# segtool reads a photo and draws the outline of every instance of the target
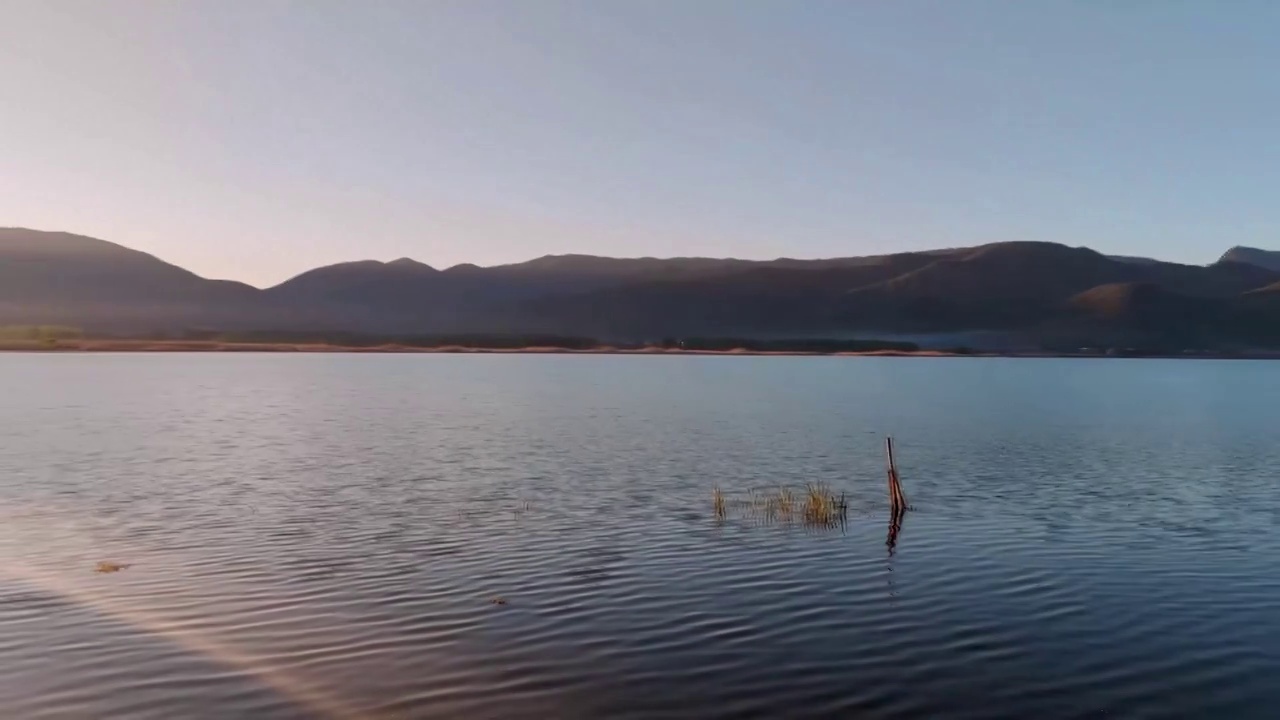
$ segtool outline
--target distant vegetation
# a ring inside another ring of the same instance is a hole
[[[266,331],[224,332],[200,330],[187,330],[171,333],[132,334],[123,339],[143,341],[161,340],[216,343],[231,345],[251,344],[264,345],[316,345],[357,348],[374,348],[388,346],[412,348],[447,348],[505,350],[543,348],[580,351],[607,348],[638,350],[649,348],[707,352],[727,352],[731,351],[829,354],[847,352],[914,352],[920,348],[915,344],[895,341],[808,338],[804,339],[699,338],[665,338],[659,341],[613,343],[594,338],[541,334],[380,335],[344,332],[272,332]]]
[[[743,350],[753,352],[784,352],[826,354],[848,352],[875,352],[880,351],[903,352],[914,352],[920,349],[916,343],[873,340],[849,340],[812,338],[763,340],[744,338],[712,338],[695,337],[683,339],[667,338],[660,343],[663,348],[676,348],[694,351],[722,351]]]
[[[0,326],[0,342],[7,343],[27,343],[46,346],[56,345],[60,341],[79,339],[83,337],[83,332],[79,328],[63,326]]]
[[[307,345],[328,345],[341,347],[368,348],[391,345],[422,348],[457,347],[461,348],[492,349],[551,348],[571,350],[585,350],[600,346],[599,342],[591,338],[538,334],[464,334],[432,335],[381,335],[347,332],[282,332],[262,331],[226,332],[188,330],[165,336],[170,339],[238,344]],[[153,335],[141,337],[137,339],[156,339]]]
[[[316,346],[362,349],[393,347],[429,349],[514,350],[537,348],[574,351],[585,351],[610,348],[635,351],[648,349],[679,350],[694,352],[730,352],[734,351],[823,354],[863,352],[912,352],[920,350],[916,344],[896,341],[808,338],[798,339],[704,338],[666,338],[655,342],[609,343],[594,338],[539,334],[380,335],[346,332],[284,332],[261,331],[227,332],[199,330],[86,336],[79,328],[55,326],[0,326],[0,343],[54,345],[60,341],[88,340],[109,343],[148,343],[205,344],[213,346],[232,346],[295,347]]]

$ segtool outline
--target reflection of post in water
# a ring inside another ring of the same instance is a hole
[[[892,510],[891,514],[886,543],[888,550],[889,556],[892,557],[895,551],[905,515],[905,508],[896,508]]]
[[[905,514],[905,508],[894,508],[891,512],[886,543],[887,550],[886,565],[886,580],[889,597],[891,601],[895,599],[897,594],[894,582],[894,557]]]

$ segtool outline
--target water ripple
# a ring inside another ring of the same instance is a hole
[[[1271,479],[1280,455],[1266,428],[1280,427],[1279,366],[1184,364],[1183,394],[1171,394],[1128,364],[934,363],[751,359],[468,358],[195,358],[0,358],[0,632],[0,706],[9,717],[659,718],[996,717],[1271,717],[1280,662],[1280,498]],[[823,481],[851,498],[843,528],[714,516],[710,488],[738,491]],[[901,437],[902,468],[915,509],[896,527],[886,512],[878,433],[888,428]],[[92,572],[104,560],[131,564],[119,573]]]

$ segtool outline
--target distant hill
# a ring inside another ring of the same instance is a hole
[[[1230,262],[1245,263],[1275,271],[1280,271],[1280,251],[1272,251],[1240,246],[1236,246],[1227,251],[1221,258],[1219,262]]]
[[[461,265],[441,270],[407,258],[389,262],[366,260],[316,268],[269,289],[203,278],[152,256],[105,241],[77,235],[10,228],[0,230],[0,324],[73,325],[98,333],[144,333],[201,330],[305,332],[322,331],[391,334],[542,333],[635,342],[669,337],[818,338],[909,338],[917,342],[1075,346],[1140,344],[1152,347],[1280,347],[1280,269],[1262,263],[1273,252],[1235,248],[1211,266],[1192,266],[1147,259],[1110,257],[1091,250],[1050,243],[1019,242],[863,257],[758,261],[706,258],[612,258],[581,255],[544,256],[527,262],[490,267]]]
[[[1227,299],[1277,280],[1277,273],[1229,263],[1206,267],[1117,261],[1088,249],[1045,243],[1002,243],[938,253],[906,253],[806,269],[766,265],[710,277],[681,280],[666,279],[631,283],[589,293],[541,299],[533,308],[542,320],[559,319],[554,329],[633,336],[670,332],[693,334],[729,333],[784,334],[947,334],[999,330],[1038,332],[1041,327],[1059,325],[1064,318],[1082,319],[1069,303],[1072,297],[1096,287],[1114,283],[1150,283],[1195,302]]]
[[[288,310],[298,313],[310,311],[322,314],[342,329],[361,328],[373,332],[384,332],[414,325],[435,307],[435,291],[439,284],[441,272],[427,265],[407,258],[385,263],[371,260],[351,262],[317,268],[301,274],[282,284],[262,292],[265,302],[278,310]]]
[[[85,325],[108,328],[134,328],[172,323],[234,325],[255,306],[259,291],[241,283],[205,279],[147,254],[94,238],[59,232],[43,232],[17,228],[0,228],[0,324],[37,323]]]

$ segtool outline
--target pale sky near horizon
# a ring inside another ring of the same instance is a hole
[[[1014,240],[1045,240],[1185,262],[1209,263],[1231,245],[1280,246],[1280,3],[1256,1],[726,0],[343,0],[0,0],[0,225],[73,231],[133,246],[207,276],[270,285],[313,266],[346,260],[408,256],[442,267],[462,262],[493,264],[564,252],[632,256],[830,257]]]

